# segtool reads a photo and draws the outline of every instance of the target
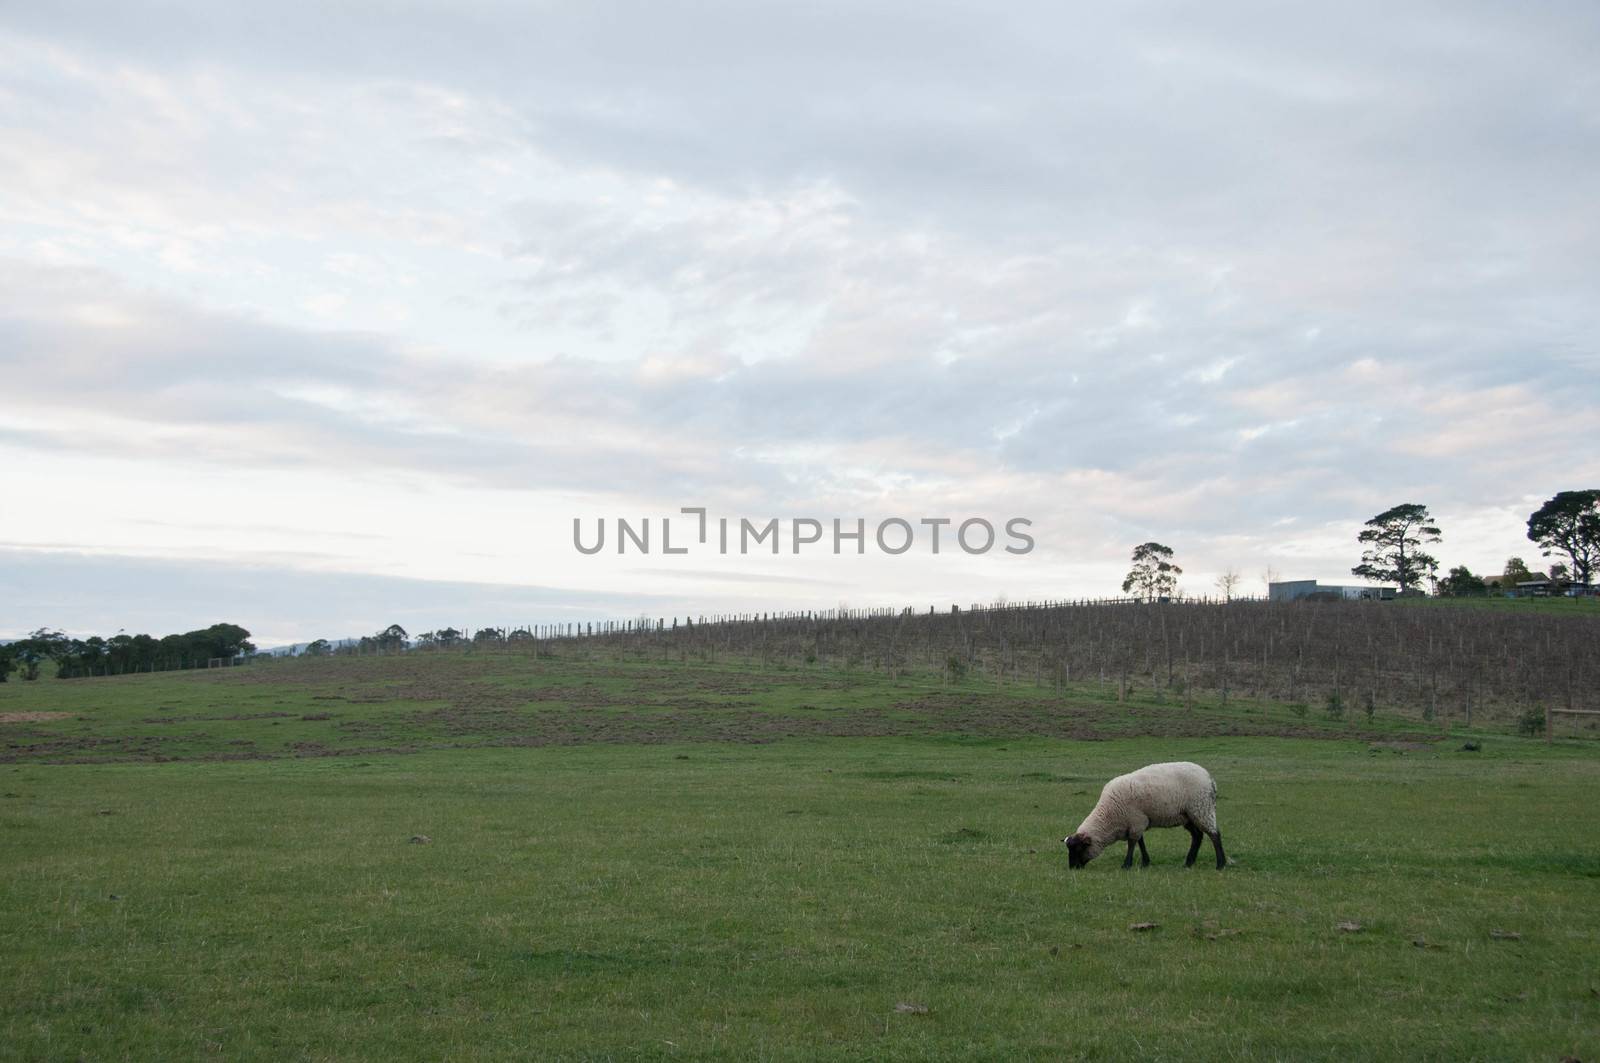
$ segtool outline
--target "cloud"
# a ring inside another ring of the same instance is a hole
[[[1309,12],[1257,4],[1095,10],[866,3],[758,11],[737,5],[521,8],[490,4],[277,5],[271,17],[200,3],[66,3],[8,9],[0,32],[0,361],[7,380],[0,443],[24,462],[98,471],[114,460],[183,477],[211,467],[280,493],[286,510],[314,504],[281,474],[336,472],[387,495],[386,514],[425,489],[591,500],[600,512],[644,512],[702,503],[751,514],[1027,513],[1039,522],[1051,580],[1119,564],[1131,541],[1173,540],[1193,572],[1251,550],[1333,559],[1360,519],[1406,497],[1471,531],[1461,550],[1499,552],[1518,529],[1477,520],[1516,493],[1546,494],[1600,477],[1591,439],[1600,420],[1600,226],[1585,177],[1600,161],[1595,9],[1574,2],[1514,15],[1487,3]],[[25,513],[12,540],[88,540]],[[685,580],[643,573],[641,594]]]

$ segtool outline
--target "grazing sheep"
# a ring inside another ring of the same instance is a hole
[[[1069,851],[1069,866],[1081,869],[1113,841],[1126,840],[1129,848],[1122,868],[1131,868],[1136,843],[1145,867],[1151,863],[1142,837],[1147,828],[1185,826],[1192,838],[1185,866],[1193,866],[1204,835],[1209,836],[1215,849],[1219,871],[1227,865],[1216,820],[1216,785],[1210,774],[1200,766],[1186,761],[1150,765],[1107,782],[1096,805],[1075,833],[1063,840]]]

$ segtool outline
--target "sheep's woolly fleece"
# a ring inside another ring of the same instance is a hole
[[[1189,762],[1172,762],[1151,765],[1112,779],[1106,784],[1096,805],[1075,833],[1092,837],[1102,844],[1128,836],[1139,836],[1147,827],[1176,827],[1190,822],[1208,833],[1216,833],[1215,782],[1204,768]]]

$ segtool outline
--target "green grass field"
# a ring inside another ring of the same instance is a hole
[[[30,1059],[703,1058],[1557,1059],[1600,1055],[1600,852],[1592,825],[1600,750],[1591,739],[1539,742],[1501,733],[1417,732],[1383,718],[1333,720],[1278,705],[1183,703],[1142,690],[1126,705],[1090,686],[1063,692],[828,672],[764,672],[727,664],[479,655],[295,662],[218,672],[0,685],[0,1058]],[[1217,776],[1229,870],[1182,869],[1183,831],[1151,832],[1152,868],[1123,872],[1117,848],[1083,871],[1069,873],[1060,841],[1088,811],[1106,778],[1147,762],[1198,759]]]

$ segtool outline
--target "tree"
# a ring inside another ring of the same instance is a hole
[[[10,647],[10,656],[14,662],[13,666],[24,681],[37,680],[40,668],[46,657],[30,640],[19,640]]]
[[[1500,578],[1502,587],[1506,590],[1513,591],[1518,583],[1532,581],[1534,577],[1521,557],[1511,557],[1506,561],[1503,574]]]
[[[1600,489],[1558,492],[1527,519],[1528,538],[1540,546],[1545,557],[1560,552],[1567,556],[1574,579],[1582,584],[1591,582],[1595,566],[1600,560]]]
[[[1135,593],[1147,599],[1171,595],[1176,585],[1176,578],[1182,574],[1182,569],[1169,561],[1175,552],[1170,548],[1157,542],[1148,542],[1135,547],[1131,559],[1134,566],[1122,583],[1123,593]]]
[[[408,635],[405,629],[400,624],[392,624],[372,638],[379,652],[395,652],[405,649],[408,639]]]
[[[319,657],[329,655],[332,649],[331,645],[327,639],[319,638],[307,644],[302,651],[303,656]]]
[[[1424,505],[1409,503],[1395,506],[1369,520],[1357,539],[1366,546],[1360,564],[1352,568],[1352,574],[1376,582],[1396,582],[1402,595],[1437,570],[1437,560],[1420,549],[1423,544],[1439,542],[1442,534]]]
[[[1215,585],[1224,595],[1225,600],[1230,601],[1235,590],[1241,582],[1243,578],[1239,572],[1230,566],[1224,570],[1215,580]]]
[[[14,652],[10,644],[0,646],[0,683],[6,682],[9,675],[16,668]]]
[[[1487,595],[1487,586],[1484,580],[1472,574],[1466,566],[1458,566],[1451,569],[1445,579],[1439,582],[1439,593],[1441,597],[1482,597]]]
[[[1260,574],[1260,578],[1263,584],[1265,593],[1270,597],[1271,585],[1280,581],[1280,574],[1277,569],[1269,565],[1263,569]]]
[[[60,664],[71,656],[74,650],[73,640],[61,632],[40,628],[30,633],[28,637],[11,644],[8,648],[24,680],[37,680],[42,664],[48,660]]]
[[[256,647],[249,640],[250,632],[237,624],[219,623],[202,630],[188,633],[187,637],[203,652],[208,660],[212,658],[232,658],[255,653]]]

